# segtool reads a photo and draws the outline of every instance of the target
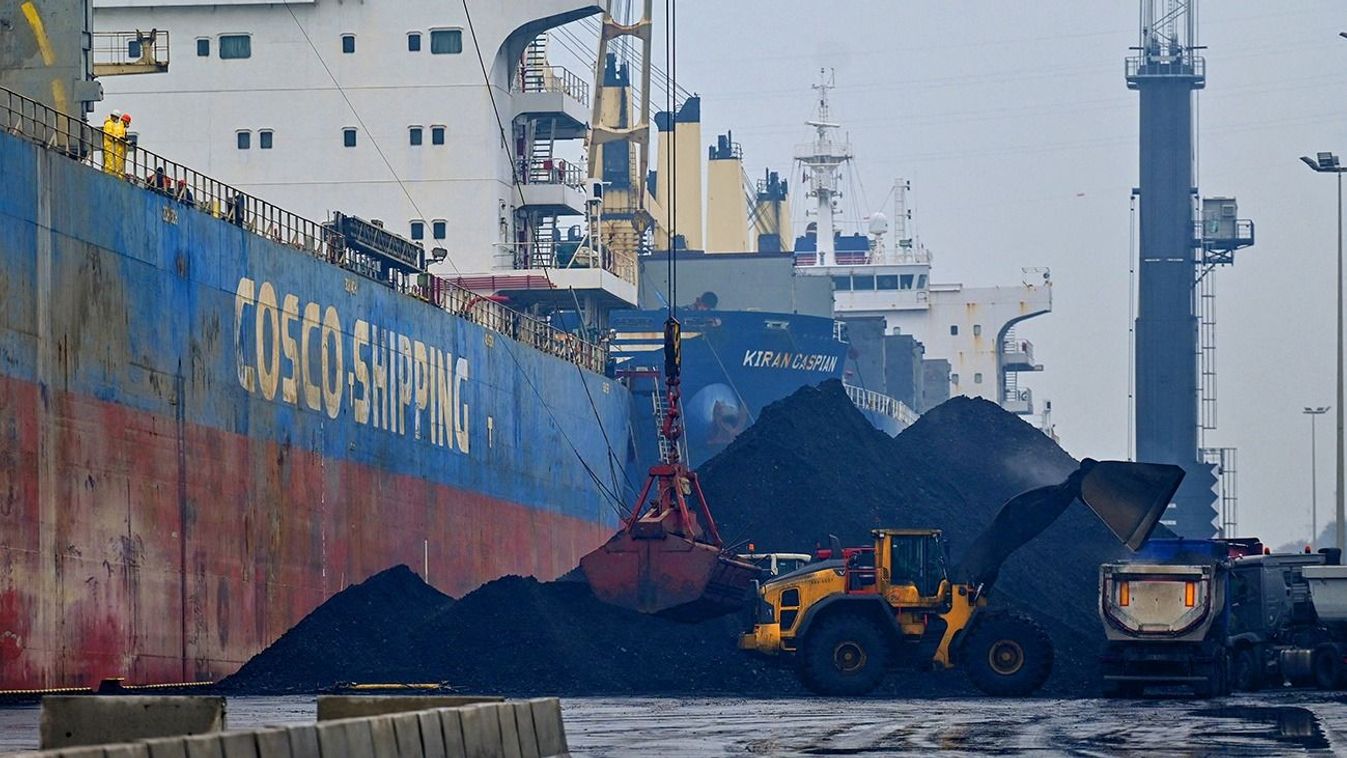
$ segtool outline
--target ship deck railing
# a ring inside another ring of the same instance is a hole
[[[349,251],[343,236],[330,227],[282,208],[130,142],[124,142],[124,167],[109,161],[103,145],[116,143],[102,129],[12,91],[0,87],[0,129],[40,145],[45,148],[177,201],[183,210],[193,208],[302,253],[353,272],[546,353],[602,374],[608,362],[604,345],[590,342],[430,273],[420,273],[413,276],[389,275],[360,266],[360,258]],[[172,204],[165,206],[165,216],[176,215],[179,209]]]
[[[528,65],[520,68],[513,90],[517,92],[530,93],[561,93],[585,105],[589,105],[589,86],[586,80],[562,66],[546,65]]]
[[[885,394],[848,384],[844,384],[845,389],[853,404],[862,410],[867,410],[895,419],[904,429],[916,422],[919,415],[904,403]]]

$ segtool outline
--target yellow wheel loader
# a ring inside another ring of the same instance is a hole
[[[1053,647],[1047,635],[1033,619],[1013,611],[987,608],[989,593],[1004,559],[1045,529],[1077,498],[1089,506],[1122,541],[1134,550],[1147,540],[1184,476],[1180,466],[1087,460],[1064,483],[1028,491],[1008,501],[955,567],[950,565],[946,543],[939,529],[875,529],[871,546],[843,549],[835,539],[820,561],[758,585],[753,629],[740,637],[740,649],[791,660],[808,689],[823,695],[858,696],[875,689],[891,668],[963,668],[975,686],[993,696],[1025,696],[1039,689],[1052,670]]]

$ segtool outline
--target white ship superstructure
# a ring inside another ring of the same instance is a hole
[[[950,394],[986,398],[1015,413],[1028,416],[1046,408],[1036,409],[1031,390],[1020,383],[1020,373],[1043,370],[1035,361],[1032,343],[1016,334],[1017,323],[1052,311],[1052,282],[1048,269],[1024,269],[1024,281],[1014,286],[976,287],[931,282],[931,255],[910,232],[906,202],[907,184],[900,181],[895,188],[895,214],[893,234],[882,214],[872,215],[868,234],[840,235],[835,221],[843,172],[853,159],[849,143],[831,117],[829,93],[833,86],[826,74],[818,85],[818,116],[807,123],[815,132],[814,142],[796,149],[796,159],[803,165],[811,200],[809,231],[795,246],[796,273],[833,278],[835,316],[841,320],[882,319],[886,335],[912,335],[925,346],[925,358],[948,360]]]
[[[542,291],[587,293],[604,307],[635,303],[636,261],[586,249],[594,200],[583,161],[563,157],[582,155],[592,113],[592,72],[573,72],[548,63],[545,30],[603,11],[600,3],[580,0],[516,0],[460,4],[441,0],[293,1],[94,0],[96,27],[168,30],[173,45],[171,70],[148,81],[143,77],[109,78],[97,118],[114,108],[134,114],[131,131],[163,152],[305,216],[321,218],[339,208],[356,208],[394,232],[421,243],[433,258],[446,257],[432,269],[489,293]]]

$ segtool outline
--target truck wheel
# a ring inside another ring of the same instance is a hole
[[[1051,672],[1053,661],[1053,647],[1046,633],[1035,621],[1021,614],[1005,612],[989,612],[979,620],[962,647],[960,658],[972,683],[985,693],[995,696],[1026,696],[1039,689]]]
[[[1260,663],[1252,648],[1243,648],[1236,654],[1232,678],[1233,689],[1237,691],[1253,692],[1263,688],[1263,678]]]
[[[807,688],[818,694],[832,696],[857,696],[866,694],[879,685],[886,671],[890,656],[889,644],[882,632],[867,619],[853,615],[842,615],[826,619],[808,633],[802,643],[799,662],[801,679]]]
[[[1228,692],[1228,657],[1225,651],[1221,650],[1217,654],[1214,660],[1202,669],[1206,675],[1206,679],[1193,685],[1194,694],[1199,698],[1205,699],[1222,696]]]
[[[1341,660],[1335,645],[1327,642],[1319,645],[1314,649],[1311,660],[1311,667],[1315,685],[1321,690],[1334,690],[1338,689],[1342,674]]]

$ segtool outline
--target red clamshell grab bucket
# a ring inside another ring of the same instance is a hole
[[[679,621],[695,622],[731,613],[743,608],[753,581],[760,575],[759,569],[711,545],[673,534],[651,537],[636,536],[631,530],[624,530],[580,560],[580,565],[594,595],[606,603]]]
[[[761,573],[756,566],[702,541],[689,539],[672,526],[676,520],[676,513],[666,509],[663,513],[652,513],[632,523],[600,547],[581,559],[581,568],[594,596],[611,605],[679,621],[694,622],[739,611],[748,601],[750,588]]]

